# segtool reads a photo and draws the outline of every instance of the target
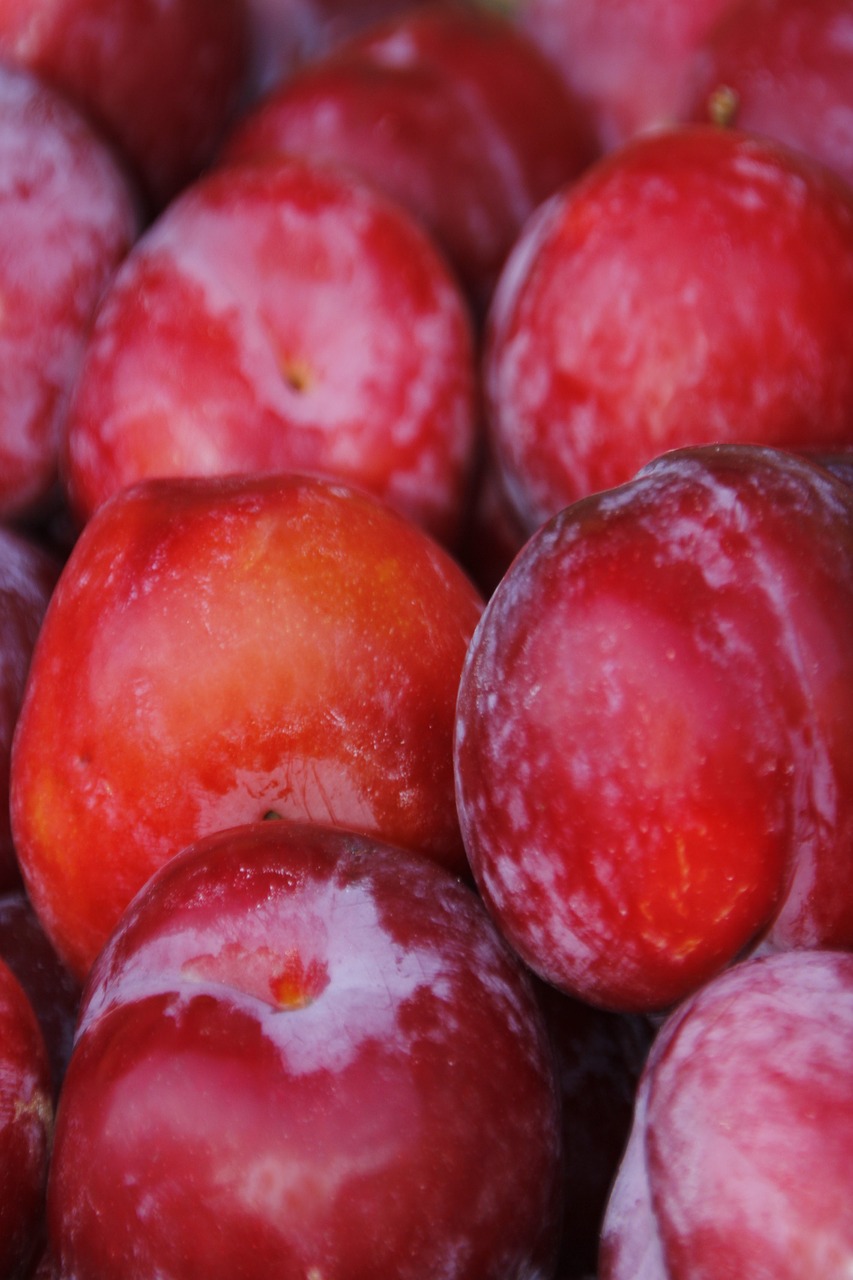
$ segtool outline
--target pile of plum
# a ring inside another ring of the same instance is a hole
[[[0,2],[0,1280],[844,1280],[853,1274],[853,11],[846,0],[62,0],[41,7]]]

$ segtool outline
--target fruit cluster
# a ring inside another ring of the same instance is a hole
[[[853,270],[853,11],[845,0],[59,0],[42,9],[0,1],[0,1280],[839,1280],[853,1273]]]

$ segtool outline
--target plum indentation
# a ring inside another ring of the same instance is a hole
[[[254,997],[279,1010],[296,1010],[311,1004],[325,989],[329,981],[328,971],[324,962],[314,957],[304,958],[295,948],[284,951],[265,945],[253,949],[236,942],[226,944],[218,953],[195,957],[182,965],[182,975],[194,981],[213,982]]]
[[[295,950],[288,953],[284,958],[284,963],[277,973],[270,979],[270,986],[275,1004],[282,1010],[303,1008],[312,1003],[321,994],[328,984],[329,976],[325,965],[317,959],[311,959],[306,962]]]
[[[307,362],[298,358],[284,358],[281,363],[281,371],[285,381],[290,388],[300,394],[310,389],[314,382],[313,370]]]

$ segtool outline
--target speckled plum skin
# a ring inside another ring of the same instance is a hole
[[[369,497],[312,477],[273,476],[151,480],[125,491],[101,507],[81,533],[54,592],[36,645],[13,747],[11,782],[13,835],[27,890],[50,939],[73,972],[82,978],[133,894],[163,861],[200,835],[274,814],[351,827],[423,852],[459,872],[467,869],[455,808],[452,751],[455,702],[464,655],[482,608],[480,596],[450,556],[422,531]]]
[[[717,116],[738,128],[772,137],[797,148],[835,169],[847,182],[853,182],[853,13],[846,0],[812,0],[806,5],[794,0],[739,0],[723,16],[700,45],[691,72],[685,117],[704,122]]]
[[[214,835],[183,852],[158,872],[134,901],[89,976],[75,1047],[59,1107],[48,1197],[51,1241],[62,1275],[79,1280],[186,1280],[190,1275],[219,1280],[374,1280],[548,1280],[558,1236],[559,1123],[553,1057],[529,976],[500,937],[473,890],[430,860],[350,833],[270,821]]]
[[[666,130],[635,140],[591,167],[579,181],[543,205],[529,220],[503,272],[490,310],[484,377],[489,430],[508,497],[528,532],[578,497],[627,481],[646,461],[673,447],[726,441],[782,446],[838,447],[853,442],[853,352],[848,335],[853,303],[853,189],[804,155],[733,129],[698,125]]]
[[[578,176],[597,154],[588,118],[549,60],[529,38],[500,17],[470,6],[429,3],[417,6],[350,40],[280,84],[239,119],[223,150],[226,158],[280,150],[346,164],[369,178],[423,221],[453,264],[479,319],[485,309],[504,261],[527,218],[542,200]]]
[[[599,1274],[601,1280],[780,1280],[846,1276],[853,1267],[853,1221],[849,1193],[849,1173],[853,1156],[853,957],[849,953],[796,951],[748,961],[729,970],[680,1007],[658,1033],[639,1089],[631,1138],[611,1195],[603,1230]]]
[[[421,225],[361,180],[306,159],[269,157],[222,167],[184,192],[136,243],[98,313],[68,417],[63,474],[72,508],[82,522],[112,493],[147,476],[300,470],[328,474],[374,493],[445,541],[453,540],[465,503],[477,432],[476,381],[471,324],[460,288]]]
[[[508,938],[534,970],[568,993],[608,1008],[652,1012],[682,999],[742,954],[758,947],[849,947],[853,941],[853,751],[849,730],[853,708],[853,511],[850,487],[826,470],[785,451],[729,444],[672,451],[617,488],[576,502],[532,536],[492,596],[470,646],[460,684],[456,733],[457,798],[463,836],[476,882]]]
[[[116,3],[112,0],[56,0],[34,6],[29,0],[0,0],[0,57],[11,64],[25,66],[74,101],[121,153],[132,168],[152,210],[161,207],[207,163],[237,104],[248,65],[249,37],[247,17],[241,0],[135,0],[131,3]]]
[[[36,1016],[22,987],[10,968],[0,959],[0,1272],[6,1280],[23,1280],[43,1241],[45,1196],[53,1118],[53,1108],[47,1052]]]
[[[92,317],[102,293],[137,234],[138,212],[129,178],[106,143],[77,109],[25,70],[0,65],[0,217],[3,245],[0,263],[0,518],[4,521],[39,515],[52,503],[57,482],[60,439],[70,390],[76,377]]]

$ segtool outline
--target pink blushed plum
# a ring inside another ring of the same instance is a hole
[[[0,224],[3,228],[0,255],[0,519],[7,521],[43,515],[55,502],[60,444],[69,396],[77,374],[93,316],[106,286],[138,233],[138,211],[130,180],[116,157],[85,117],[58,93],[21,68],[0,66]]]
[[[500,278],[490,311],[484,377],[490,435],[506,493],[527,532],[579,497],[626,481],[646,462],[672,447],[730,441],[789,447],[848,447],[853,439],[853,346],[848,339],[853,303],[853,191],[838,175],[780,144],[732,130],[700,125],[666,130],[632,141],[594,165],[575,183],[539,208],[526,225]]]
[[[136,1277],[278,1280],[424,1280],[529,1280],[551,1276],[558,1236],[559,1124],[553,1057],[529,976],[497,933],[473,890],[426,858],[343,832],[280,821],[215,834],[177,855],[137,896],[99,958],[87,984],[76,1043],[59,1107],[48,1197],[51,1240],[61,1273],[82,1280],[131,1280]]]
[[[457,799],[463,837],[476,882],[509,940],[540,976],[579,998],[616,1010],[654,1012],[683,998],[745,952],[760,947],[846,947],[853,944],[853,752],[849,731],[853,707],[853,492],[829,471],[784,451],[731,444],[673,451],[645,468],[632,482],[574,503],[533,534],[491,597],[468,651],[459,691],[456,734]]]
[[[849,1066],[853,1043],[853,956],[848,953],[796,951],[744,962],[717,978],[678,1009],[658,1032],[639,1090],[631,1138],[610,1197],[602,1235],[599,1280],[726,1280],[739,1275],[761,1280],[843,1277],[853,1269],[853,1222],[849,1194],[849,1172],[853,1158],[853,1086]]]
[[[11,774],[13,836],[27,890],[43,926],[63,960],[82,979],[128,902],[155,869],[185,845],[212,831],[276,815],[354,828],[425,854],[462,874],[467,868],[455,807],[452,750],[456,693],[465,653],[482,608],[481,597],[450,555],[418,527],[362,493],[318,478],[288,475],[146,480],[108,500],[85,526],[62,572],[38,637],[15,735]]]
[[[72,508],[82,522],[113,492],[149,476],[310,470],[344,480],[380,497],[448,543],[455,538],[465,503],[478,428],[473,334],[461,290],[437,249],[416,220],[361,180],[306,159],[265,157],[254,162],[221,166],[181,194],[137,242],[99,308],[68,416],[63,473]]]

